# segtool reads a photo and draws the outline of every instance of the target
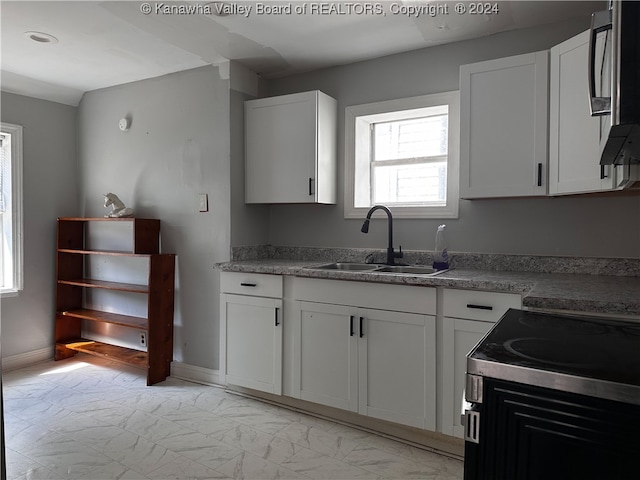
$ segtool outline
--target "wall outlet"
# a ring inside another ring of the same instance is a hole
[[[145,332],[140,332],[140,338],[139,336],[140,346],[145,347],[147,347],[147,333]]]

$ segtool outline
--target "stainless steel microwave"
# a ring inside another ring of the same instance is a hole
[[[591,115],[601,117],[601,165],[624,165],[640,163],[640,2],[636,1],[611,0],[608,10],[597,12],[592,15],[589,60],[589,83]]]

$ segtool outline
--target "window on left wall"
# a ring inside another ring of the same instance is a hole
[[[22,190],[23,148],[22,126],[1,122],[0,127],[0,293],[3,297],[17,295],[23,288],[23,249]]]

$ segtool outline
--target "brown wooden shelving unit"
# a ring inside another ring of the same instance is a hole
[[[80,352],[106,358],[146,370],[148,386],[162,381],[169,375],[173,352],[173,331],[175,254],[160,253],[159,235],[160,231],[160,221],[156,219],[128,218],[98,218],[62,217],[58,219],[57,236],[57,273],[55,329],[55,359],[59,360],[73,356]],[[148,282],[142,285],[85,278],[85,256],[98,255],[147,258],[148,264]],[[86,288],[91,288],[147,295],[147,314],[145,318],[89,309],[83,305],[83,293]],[[91,222],[131,222],[133,227],[132,249],[128,251],[91,250],[87,248],[87,224]],[[82,338],[82,322],[99,322],[147,331],[147,352]]]

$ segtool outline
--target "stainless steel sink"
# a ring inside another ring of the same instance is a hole
[[[306,268],[311,269],[337,271],[356,271],[376,273],[395,274],[406,274],[432,276],[442,273],[447,270],[435,270],[431,267],[418,265],[406,266],[393,266],[385,265],[350,262],[335,262],[333,263],[307,267]]]
[[[356,271],[373,271],[380,267],[379,265],[363,263],[347,262],[335,262],[331,263],[322,265],[307,267],[311,269],[326,270]]]
[[[447,270],[436,270],[431,267],[425,266],[417,266],[383,266],[377,269],[375,273],[385,273],[404,274],[427,275],[431,275],[431,276],[439,274]]]

